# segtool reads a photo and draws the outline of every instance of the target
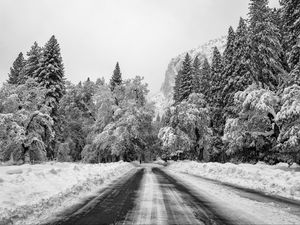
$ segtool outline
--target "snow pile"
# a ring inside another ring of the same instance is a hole
[[[255,165],[249,164],[241,164],[237,165],[230,163],[223,164],[217,163],[201,163],[189,161],[172,162],[167,168],[173,171],[186,173],[220,181],[223,182],[248,188],[255,189],[270,194],[300,200],[300,167],[294,164],[291,168],[286,163],[281,163],[274,166],[267,165],[263,163],[259,163]]]
[[[134,166],[128,163],[122,162],[103,164],[62,163],[49,162],[44,164],[13,166],[0,166],[0,224],[34,224],[27,221],[34,218],[36,219],[42,217],[61,206],[67,207],[79,200],[100,189],[113,180],[131,170]]]
[[[159,157],[154,161],[152,162],[155,164],[166,166],[168,164],[166,162]]]

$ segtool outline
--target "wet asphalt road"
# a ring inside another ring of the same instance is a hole
[[[178,224],[182,225],[189,224],[221,225],[242,224],[252,224],[251,222],[227,215],[220,210],[218,206],[205,196],[198,192],[194,192],[184,183],[179,181],[175,178],[158,167],[147,166],[137,168],[137,169],[127,176],[111,185],[111,187],[102,192],[96,197],[93,198],[64,214],[59,221],[52,222],[48,225],[89,225],[112,224],[136,224],[140,225],[145,224]]]

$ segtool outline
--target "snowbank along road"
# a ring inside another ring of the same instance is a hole
[[[271,196],[267,197],[258,193],[227,186],[198,177],[166,170],[162,167],[151,164],[145,164],[132,170],[121,179],[112,184],[111,187],[103,191],[96,197],[82,204],[67,210],[54,220],[47,224],[64,225],[77,225],[116,224],[178,224],[182,225],[189,224],[206,224],[210,225],[253,224],[300,224],[300,203],[281,200]]]

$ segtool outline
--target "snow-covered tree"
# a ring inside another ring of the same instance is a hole
[[[199,56],[196,56],[193,62],[192,69],[193,67],[193,82],[192,80],[193,86],[193,92],[195,93],[199,93],[200,89],[200,82],[201,76],[200,61],[198,57]]]
[[[172,154],[183,153],[187,157],[194,159],[203,159],[206,151],[209,144],[209,139],[211,132],[209,125],[210,121],[208,108],[206,108],[207,104],[202,94],[193,93],[189,96],[188,100],[183,101],[175,106],[172,106],[169,111],[170,115],[168,115],[168,124],[160,129],[158,136],[162,142],[162,145],[164,156],[171,156]]]
[[[193,72],[192,68],[191,59],[190,55],[187,53],[184,60],[182,65],[180,78],[179,81],[179,94],[178,99],[180,102],[184,100],[187,100],[189,96],[192,92],[193,88]]]
[[[268,7],[268,0],[251,0],[249,7],[249,24],[250,22],[249,29],[250,29],[249,38],[251,49],[250,60],[251,58],[251,71],[253,79],[258,83],[262,83],[263,87],[269,88],[275,91],[280,82],[281,78],[279,76],[279,72],[282,68],[280,57],[282,53],[282,47],[279,40],[280,38],[280,34],[278,29],[273,22],[270,15],[270,10]]]
[[[283,0],[281,1],[282,7],[282,15],[283,27],[285,34],[285,44],[287,56],[290,68],[290,70],[293,70],[299,62],[300,54],[300,19],[299,21],[300,15],[300,2],[296,0]]]
[[[225,142],[229,142],[229,148],[227,153],[236,157],[243,161],[259,160],[263,160],[271,162],[274,158],[271,152],[274,146],[279,133],[279,128],[276,122],[276,115],[280,100],[276,93],[259,87],[253,84],[244,91],[237,92],[235,95],[235,104],[236,104],[239,117],[234,119],[228,119],[225,126],[224,137]]]
[[[199,93],[205,94],[204,95],[207,100],[210,86],[211,72],[210,64],[205,56],[201,69],[200,70],[201,75],[200,73],[199,89]]]
[[[181,82],[182,72],[183,71],[179,70],[175,78],[175,84],[173,88],[173,101],[174,99],[175,104],[179,102],[180,100],[179,101],[180,95],[180,86]]]
[[[220,102],[220,98],[222,79],[222,74],[223,68],[222,57],[217,47],[214,47],[213,54],[212,62],[211,66],[210,85],[208,95],[208,101],[211,106],[217,106]]]
[[[111,78],[110,82],[110,86],[112,91],[114,90],[115,86],[120,85],[121,85],[122,81],[122,76],[121,71],[119,65],[118,61],[113,72],[112,78]]]
[[[35,41],[29,52],[27,52],[27,58],[23,73],[24,73],[23,75],[25,80],[30,77],[32,78],[35,77],[35,73],[36,73],[39,67],[39,63],[41,59],[42,48],[36,43]],[[23,79],[23,83],[25,82]]]
[[[43,86],[48,90],[47,97],[47,105],[51,107],[53,110],[52,114],[56,114],[55,109],[57,106],[65,91],[64,68],[62,61],[59,44],[58,44],[57,40],[54,35],[50,39],[46,44],[43,50],[38,69],[35,74],[35,80]]]
[[[215,135],[222,135],[224,123],[225,123],[224,120],[222,112],[223,104],[223,98],[222,91],[224,88],[224,82],[222,76],[223,66],[222,57],[217,47],[215,47],[213,52],[213,56],[211,70],[211,77],[209,90],[207,98],[209,104],[211,108],[210,112],[211,114],[211,124]]]
[[[246,24],[244,19],[240,18],[239,24],[236,33],[234,43],[233,52],[233,56],[231,62],[227,64],[224,70],[224,80],[226,80],[225,86],[223,87],[222,94],[225,107],[224,110],[226,117],[235,117],[234,108],[235,110],[234,101],[234,95],[236,92],[245,90],[252,82],[249,63],[249,57],[248,32]]]
[[[20,52],[18,56],[14,62],[13,61],[13,65],[10,69],[10,73],[8,74],[9,78],[7,82],[10,84],[19,84],[22,79],[24,66],[25,66],[26,60],[25,60],[22,52]]]
[[[285,88],[281,96],[281,107],[280,111],[276,114],[276,122],[280,127],[280,134],[278,138],[278,142],[279,142],[277,146],[282,154],[282,158],[290,163],[296,162],[299,163],[300,161],[300,87],[297,85],[292,85],[292,86]]]
[[[87,81],[82,85],[73,85],[67,82],[66,85],[66,94],[62,98],[59,105],[58,112],[58,128],[60,132],[57,134],[58,146],[58,156],[63,157],[69,160],[81,160],[81,153],[86,143],[86,139],[95,121],[95,106],[93,100],[94,94],[96,91],[96,85],[91,81]],[[68,153],[61,152],[65,149]]]
[[[223,64],[225,67],[230,64],[233,58],[234,52],[235,34],[235,33],[232,27],[230,26],[228,31],[226,47],[223,53]]]
[[[33,160],[46,160],[46,147],[54,137],[53,126],[53,121],[49,114],[49,108],[43,104],[45,100],[46,90],[38,84],[32,79],[28,79],[25,83],[17,86],[8,84],[4,84],[0,91],[0,96],[3,111],[0,114],[0,127],[2,128],[0,133],[1,157],[4,161],[12,157],[15,161],[21,159],[26,162]]]
[[[112,91],[109,86],[105,85],[98,89],[93,99],[96,109],[96,120],[89,138],[90,140],[88,144],[82,152],[82,156],[85,161],[96,162],[104,160],[111,160],[121,158],[125,160],[133,160],[145,154],[152,145],[150,142],[153,138],[153,128],[152,123],[154,115],[153,105],[146,102],[147,85],[143,83],[143,78],[137,77],[130,80],[126,80]]]

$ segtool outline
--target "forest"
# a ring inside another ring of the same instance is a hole
[[[196,160],[223,162],[246,162],[253,163],[261,161],[271,164],[282,162],[292,163],[300,161],[300,129],[299,125],[300,105],[300,61],[300,2],[295,0],[283,0],[279,9],[268,8],[268,0],[250,0],[248,19],[240,18],[239,24],[236,30],[229,26],[226,47],[222,55],[215,46],[211,65],[206,58],[202,63],[197,57],[192,59],[187,53],[183,62],[182,67],[175,79],[173,99],[173,105],[167,109],[162,119],[161,128],[158,135],[162,143],[162,149],[166,156],[171,156]]]
[[[60,48],[55,36],[52,36],[42,49],[37,43],[32,46],[25,59],[21,52],[11,67],[8,81],[4,83],[0,91],[1,104],[0,109],[0,122],[1,126],[0,143],[0,158],[3,162],[8,160],[19,163],[30,162],[38,162],[47,160],[70,161],[82,161],[91,163],[116,161],[122,159],[126,161],[136,160],[147,152],[153,151],[158,141],[153,120],[154,114],[153,104],[146,102],[146,96],[148,92],[147,85],[143,82],[143,78],[138,76],[132,79],[123,80],[118,62],[109,83],[105,83],[104,79],[99,79],[95,82],[88,79],[75,85],[65,79],[64,74],[64,68],[60,52]]]
[[[65,78],[64,66],[58,41],[53,35],[42,48],[35,42],[25,56],[21,52],[10,69],[8,80],[0,88],[0,161],[9,161],[13,163],[39,162],[48,160],[69,161],[80,161],[92,163],[116,161],[120,160],[129,161],[140,159],[152,160],[159,156],[164,159],[189,159],[203,161],[230,162],[248,162],[253,163],[261,161],[271,164],[281,162],[300,163],[300,4],[299,0],[281,0],[281,7],[277,9],[269,8],[267,0],[250,0],[248,19],[241,18],[235,31],[231,26],[228,31],[226,50],[222,54],[214,47],[212,62],[207,59],[203,61],[186,55],[175,81],[172,105],[166,109],[163,115],[156,115],[154,105],[147,97],[149,90],[142,77],[138,76],[123,81],[119,63],[117,63],[110,80],[106,82],[102,77],[92,82],[88,77],[85,81],[73,84]]]

